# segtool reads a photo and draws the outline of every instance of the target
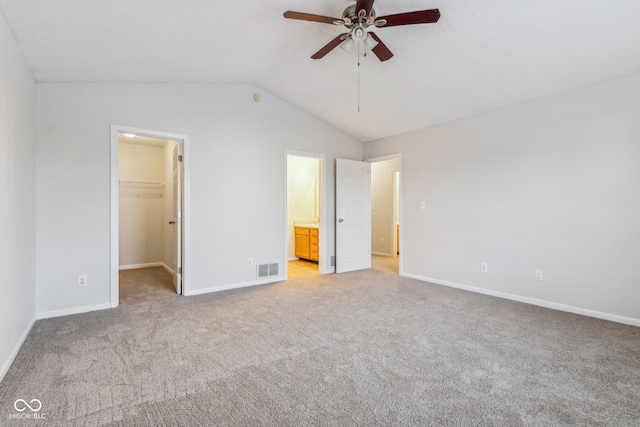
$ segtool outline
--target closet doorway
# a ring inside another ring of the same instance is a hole
[[[401,155],[393,155],[368,160],[371,164],[371,246],[372,262],[374,258],[379,268],[401,273],[400,260],[401,253],[400,249],[401,219]]]
[[[165,275],[165,280],[154,286],[163,286],[178,294],[188,294],[188,287],[185,279],[187,274],[188,205],[186,147],[186,136],[130,128],[112,127],[112,194],[111,253],[111,306],[118,306],[120,291],[120,271],[129,270],[158,276],[158,272]],[[167,273],[171,275],[172,286],[168,282]]]

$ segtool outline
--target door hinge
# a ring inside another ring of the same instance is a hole
[[[178,274],[180,274],[181,276],[182,272],[182,267],[179,267],[178,270]]]
[[[183,155],[178,155],[178,162],[183,162]]]

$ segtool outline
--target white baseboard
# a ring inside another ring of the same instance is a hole
[[[173,269],[169,267],[163,262],[153,262],[155,263],[137,264],[119,266],[119,270],[127,270],[144,268],[155,267],[162,267],[168,272],[173,275]]]
[[[41,319],[53,318],[58,317],[95,311],[113,308],[110,303],[101,304],[90,306],[77,307],[66,309],[35,313],[38,320]]]
[[[371,254],[372,255],[384,256],[389,257],[393,257],[397,256],[395,254],[391,254],[379,252],[372,251]]]
[[[271,278],[252,281],[235,284],[225,285],[217,287],[213,287],[201,289],[191,290],[187,293],[185,293],[185,296],[191,296],[204,294],[209,293],[229,290],[260,285],[282,281],[287,280],[282,276],[277,276]]]
[[[119,266],[119,270],[127,270],[145,268],[154,267],[165,266],[166,269],[166,267],[163,262],[152,262],[154,263],[133,264],[129,265],[125,265]]]
[[[297,257],[290,257],[289,256],[288,261],[295,261],[300,259]]]
[[[449,281],[437,279],[405,273],[401,273],[400,276],[440,285],[492,296],[557,310],[606,320],[618,323],[640,327],[640,319],[633,318],[606,313],[558,303],[496,291],[457,283]]]
[[[24,343],[31,330],[37,319],[36,316],[34,316],[27,327],[23,332],[18,341],[15,345],[6,361],[4,361],[0,369],[0,383],[4,378],[4,377],[13,363],[17,355]]]

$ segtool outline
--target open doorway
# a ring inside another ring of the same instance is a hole
[[[295,153],[286,153],[286,242],[287,278],[297,278],[320,274],[322,270],[321,250],[323,243],[322,235],[324,231],[321,219],[323,193],[322,186],[322,179],[323,157],[311,154]]]
[[[377,268],[388,270],[399,274],[401,220],[400,209],[401,160],[400,156],[389,156],[382,158],[370,159],[371,165],[371,243],[372,265],[377,265]]]
[[[176,294],[189,294],[185,278],[187,273],[188,203],[186,156],[186,136],[152,131],[112,126],[112,166],[111,273],[111,305],[115,308],[119,303],[121,293],[126,298],[131,292],[122,292],[121,285],[138,286],[138,294],[143,288],[139,285],[144,282],[148,292],[170,292]]]
[[[371,268],[382,269],[403,275],[402,264],[402,155],[396,154],[387,156],[358,161],[336,158],[336,272],[340,273]]]

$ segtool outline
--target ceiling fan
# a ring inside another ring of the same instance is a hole
[[[284,18],[323,23],[346,27],[349,31],[338,36],[317,52],[310,58],[321,59],[338,46],[349,51],[354,43],[364,43],[366,47],[371,49],[381,62],[388,60],[394,55],[374,32],[367,30],[372,26],[380,28],[405,25],[434,23],[438,21],[440,17],[439,9],[416,11],[378,17],[373,7],[374,0],[357,0],[357,2],[345,9],[340,19],[305,13],[289,11],[284,13]]]

